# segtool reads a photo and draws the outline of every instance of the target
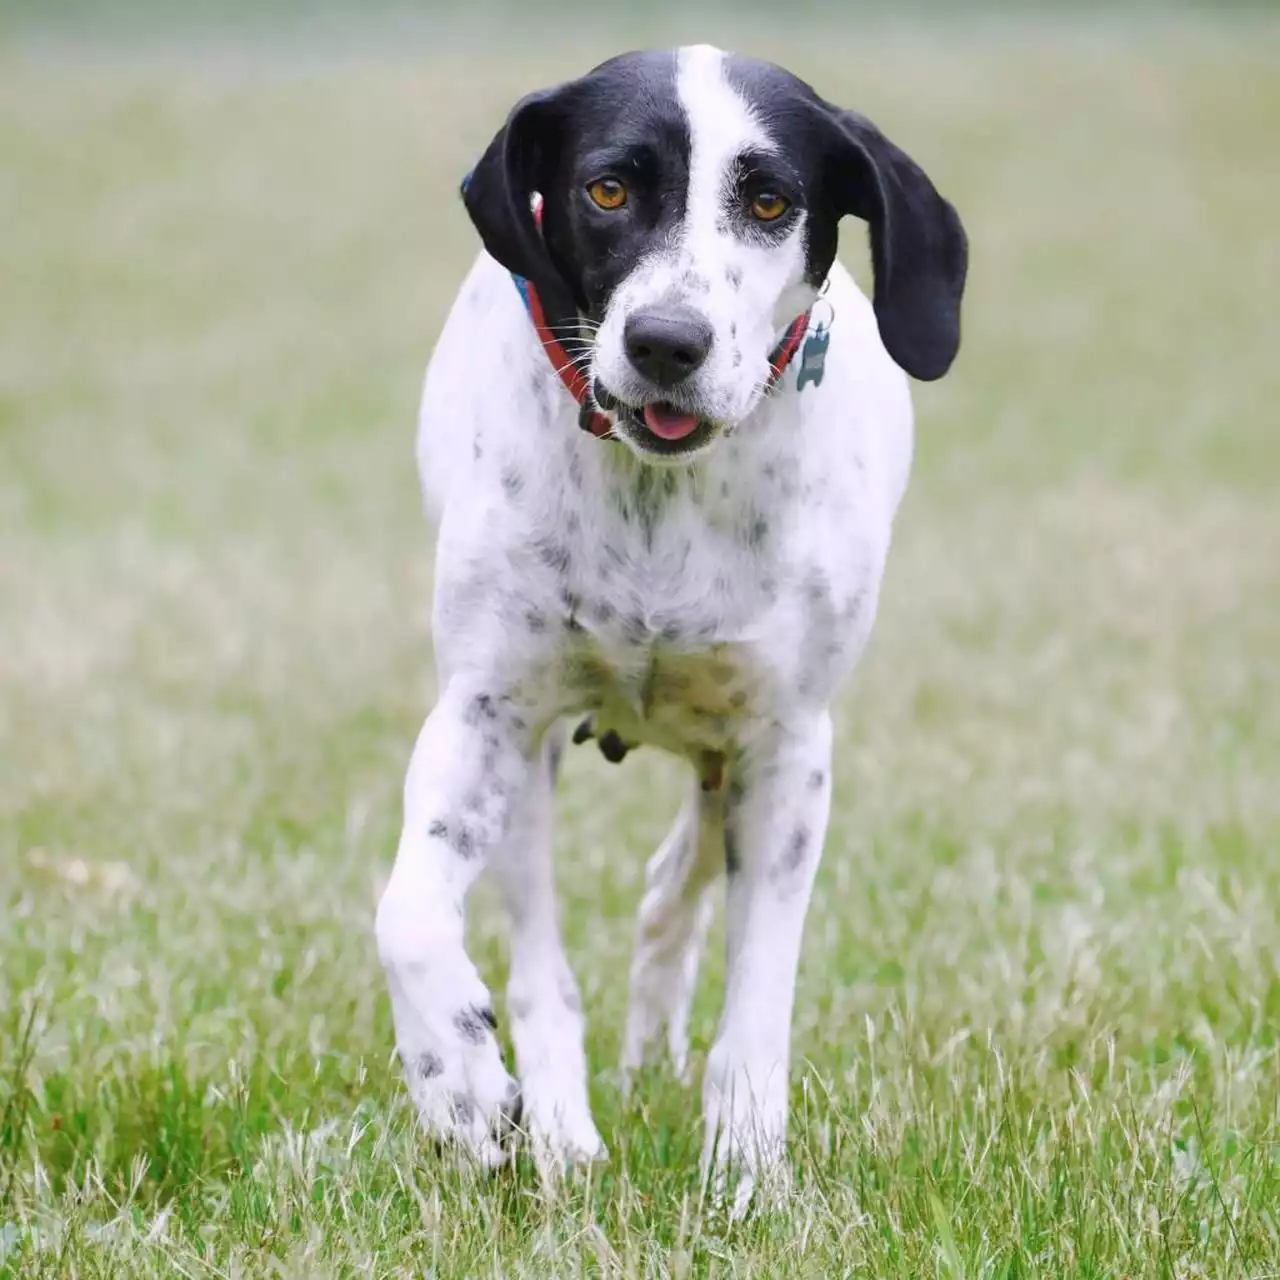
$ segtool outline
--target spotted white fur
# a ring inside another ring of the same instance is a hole
[[[518,1125],[546,1172],[605,1155],[588,1106],[581,1004],[558,934],[551,860],[552,760],[566,717],[592,713],[598,732],[672,751],[690,762],[689,800],[648,868],[632,969],[624,1064],[632,1069],[665,1051],[683,1072],[688,1054],[687,1018],[714,885],[728,867],[726,1000],[703,1082],[706,1170],[742,1173],[741,1192],[784,1167],[791,1008],[805,915],[826,829],[831,793],[831,702],[871,631],[894,518],[911,466],[912,414],[906,377],[885,352],[871,307],[839,263],[829,273],[831,340],[822,384],[797,391],[794,365],[771,396],[759,394],[768,353],[780,330],[809,303],[799,233],[771,249],[738,242],[717,223],[725,171],[743,147],[778,147],[726,79],[720,52],[700,47],[680,53],[678,90],[692,125],[692,173],[685,226],[664,251],[641,263],[615,295],[596,348],[597,373],[626,382],[617,330],[628,311],[697,274],[709,282],[698,303],[714,321],[717,353],[700,373],[700,393],[729,427],[694,461],[661,468],[618,443],[596,440],[578,428],[577,407],[552,373],[506,270],[482,253],[465,282],[427,370],[417,451],[428,514],[438,530],[434,633],[440,694],[415,747],[404,791],[404,824],[393,873],[378,910],[377,939],[390,987],[399,1050],[423,1124],[490,1164],[504,1158],[508,1133]],[[463,947],[463,899],[484,867],[496,878],[512,920],[509,1008],[520,1085],[508,1077],[491,1027],[490,999]]]

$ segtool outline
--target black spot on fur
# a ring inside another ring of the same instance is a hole
[[[789,876],[795,873],[804,862],[810,843],[810,833],[806,827],[802,826],[795,830],[775,870],[778,876]]]
[[[825,772],[820,769],[815,769],[809,775],[807,781],[807,785],[810,790],[819,790],[824,785],[826,778]]]
[[[693,293],[704,294],[708,292],[710,287],[709,281],[693,270],[688,270],[683,274],[682,282],[686,289]]]
[[[527,627],[532,633],[539,634],[545,631],[547,623],[545,615],[536,609],[531,609],[526,612],[525,619]]]
[[[473,829],[465,823],[459,822],[451,825],[437,819],[431,823],[427,833],[432,837],[444,839],[452,850],[460,857],[467,860],[475,856],[476,848],[476,837]]]
[[[740,288],[743,282],[743,273],[741,268],[737,266],[726,267],[725,276],[726,281],[735,291]]]
[[[607,623],[615,617],[616,611],[612,603],[606,600],[601,600],[595,604],[592,613],[597,622],[602,624]]]
[[[579,515],[572,511],[567,514],[565,522],[566,530],[570,533],[577,533],[581,526],[581,521]]]
[[[859,589],[847,601],[841,615],[846,621],[855,617],[863,608],[866,593],[864,589]]]
[[[557,572],[562,574],[567,572],[570,562],[570,554],[567,548],[561,543],[549,538],[541,538],[535,545],[537,553],[543,564]]]
[[[473,727],[484,721],[494,721],[497,717],[497,709],[493,699],[490,694],[478,694],[469,703],[464,714],[464,722],[469,726]]]
[[[769,531],[769,523],[763,516],[757,515],[750,524],[747,533],[747,541],[750,548],[756,550],[762,546]]]
[[[645,639],[648,634],[648,626],[642,615],[634,614],[628,616],[623,623],[623,629],[626,640],[633,642],[639,642]]]
[[[614,510],[624,524],[630,524],[633,514],[631,506],[624,491],[618,487],[612,487],[609,492],[609,501]]]
[[[583,465],[580,457],[575,450],[570,456],[567,468],[568,477],[573,487],[580,490],[583,484]]]
[[[454,1017],[454,1025],[459,1035],[465,1042],[475,1045],[482,1043],[490,1033],[496,1032],[497,1022],[492,1009],[472,1005],[457,1012]]]
[[[444,1061],[436,1052],[426,1051],[417,1058],[415,1068],[418,1075],[421,1079],[428,1080],[440,1076],[444,1071]]]
[[[683,633],[683,629],[677,622],[666,622],[661,628],[660,633],[662,640],[670,643],[675,642],[681,639]]]
[[[479,438],[476,438],[473,442],[473,459],[479,461],[483,456],[483,449]]]
[[[501,483],[508,496],[514,497],[519,494],[523,487],[524,483],[523,477],[513,467],[508,467],[503,470],[501,477]]]

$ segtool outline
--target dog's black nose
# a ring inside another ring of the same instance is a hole
[[[630,362],[644,377],[661,387],[672,387],[687,378],[703,364],[712,346],[713,329],[706,319],[690,307],[681,305],[657,305],[636,311],[626,320],[624,328],[624,346]]]

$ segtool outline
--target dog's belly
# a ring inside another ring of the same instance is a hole
[[[695,759],[707,753],[723,753],[734,744],[743,725],[759,715],[763,692],[761,677],[748,646],[716,642],[701,650],[680,649],[658,637],[627,643],[611,643],[604,637],[586,637],[565,655],[558,680],[569,711],[592,713],[598,735],[613,731],[626,746],[653,745]]]

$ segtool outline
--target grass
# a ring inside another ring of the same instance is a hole
[[[474,244],[454,186],[511,98],[607,50],[301,61],[0,55],[0,1275],[45,1276],[738,1275],[1260,1277],[1280,1274],[1280,518],[1280,394],[1276,26],[1005,33],[735,40],[793,63],[914,151],[965,214],[975,245],[965,353],[949,381],[919,390],[919,451],[871,651],[841,708],[834,818],[806,938],[797,1000],[792,1135],[798,1188],[789,1213],[728,1227],[699,1205],[697,1097],[656,1071],[627,1102],[616,1087],[631,927],[644,862],[675,810],[677,769],[644,752],[619,770],[578,751],[562,783],[558,851],[568,948],[584,988],[596,1118],[614,1156],[610,1167],[548,1199],[524,1166],[489,1183],[440,1167],[415,1139],[390,1057],[393,1034],[371,937],[372,909],[395,844],[402,768],[428,702],[430,551],[411,460],[421,366]],[[505,947],[493,895],[476,894],[471,950],[500,991]],[[693,1023],[698,1062],[714,1029],[721,973],[716,932]],[[851,227],[844,256],[861,271],[861,238]]]

